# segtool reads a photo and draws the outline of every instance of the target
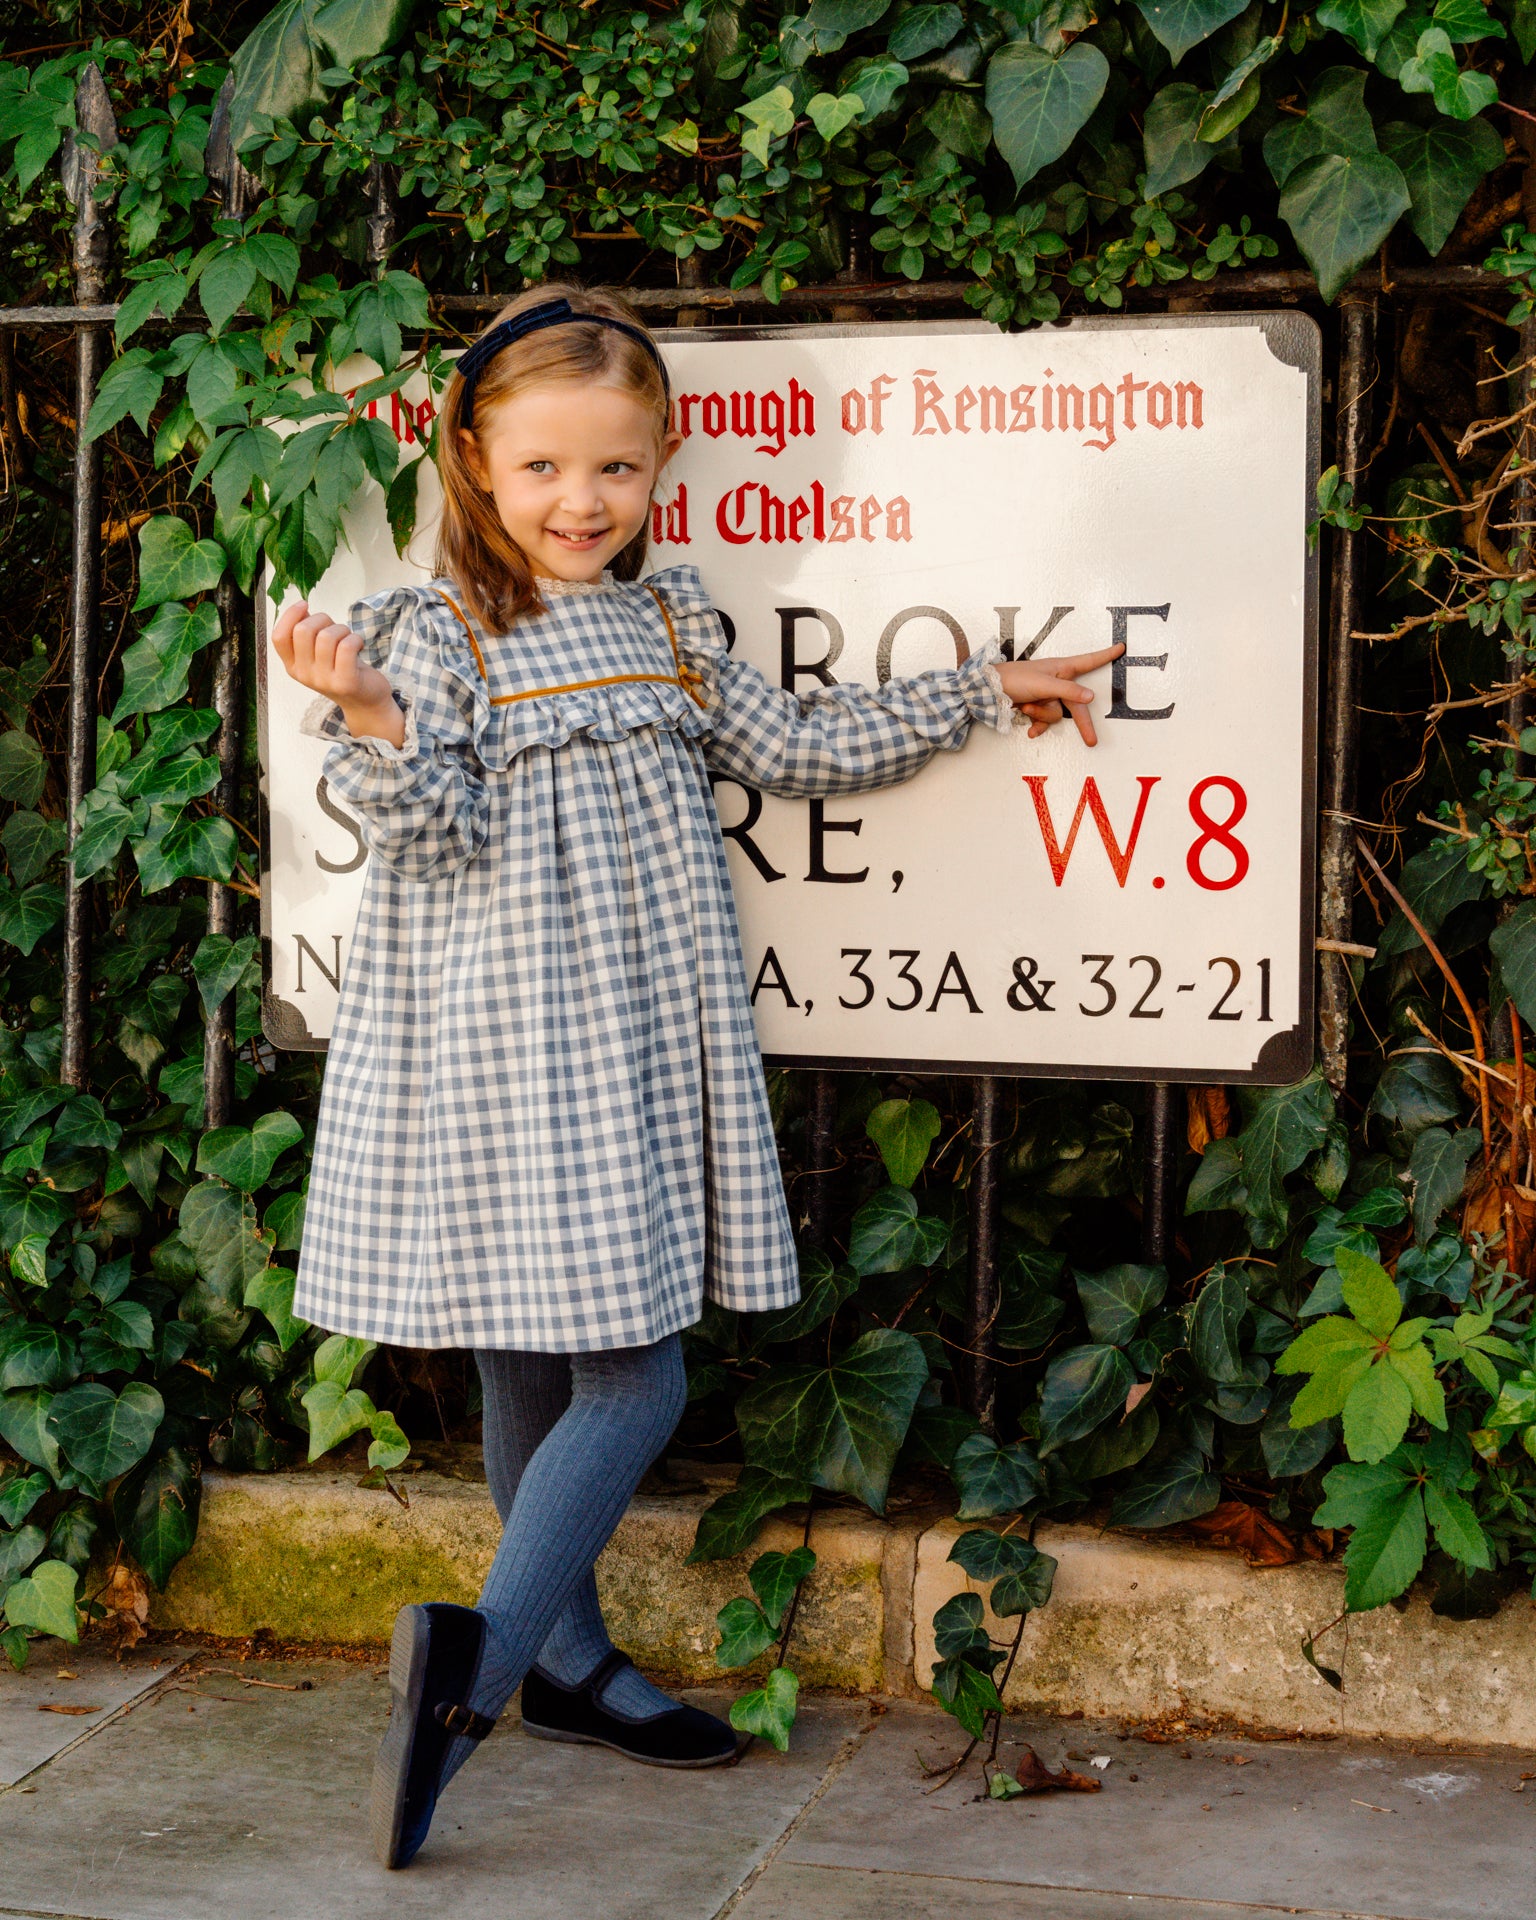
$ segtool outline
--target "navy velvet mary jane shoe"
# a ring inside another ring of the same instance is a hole
[[[475,1609],[444,1603],[405,1606],[398,1614],[392,1638],[390,1667],[391,1715],[375,1761],[370,1804],[370,1828],[374,1850],[381,1863],[392,1869],[406,1867],[425,1842],[442,1785],[443,1767],[454,1735],[482,1740],[496,1723],[465,1705],[475,1681],[484,1640],[485,1620]]]
[[[644,1720],[627,1719],[605,1709],[599,1701],[603,1688],[618,1669],[633,1664],[626,1655],[615,1649],[579,1685],[567,1686],[532,1668],[524,1680],[520,1699],[524,1730],[536,1738],[604,1746],[642,1764],[681,1769],[717,1766],[736,1758],[737,1736],[728,1724],[694,1707],[682,1704]]]

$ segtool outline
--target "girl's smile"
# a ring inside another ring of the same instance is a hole
[[[657,444],[654,412],[635,396],[618,388],[567,380],[531,388],[498,401],[463,439],[465,454],[480,485],[492,496],[499,520],[539,576],[575,582],[595,581],[644,526],[657,477],[680,441],[673,433]]]

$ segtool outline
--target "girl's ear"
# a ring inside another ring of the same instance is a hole
[[[682,445],[683,435],[674,429],[668,432],[662,442],[658,459],[657,470],[659,476]]]
[[[459,429],[459,436],[462,454],[478,486],[484,491],[491,492],[491,483],[475,433],[469,429]]]

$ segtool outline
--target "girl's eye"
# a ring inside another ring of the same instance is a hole
[[[552,463],[546,460],[536,460],[528,463],[528,470],[532,472],[541,473],[551,469]]]
[[[632,472],[637,470],[632,463],[621,461],[615,461],[606,464],[604,472]]]

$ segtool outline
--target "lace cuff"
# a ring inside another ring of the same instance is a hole
[[[405,729],[402,744],[398,747],[378,736],[371,735],[355,736],[348,730],[341,707],[327,696],[319,695],[306,707],[298,730],[305,735],[366,750],[386,762],[400,762],[416,758],[421,751],[415,716],[415,702],[410,694],[393,688],[393,696],[404,717]]]

